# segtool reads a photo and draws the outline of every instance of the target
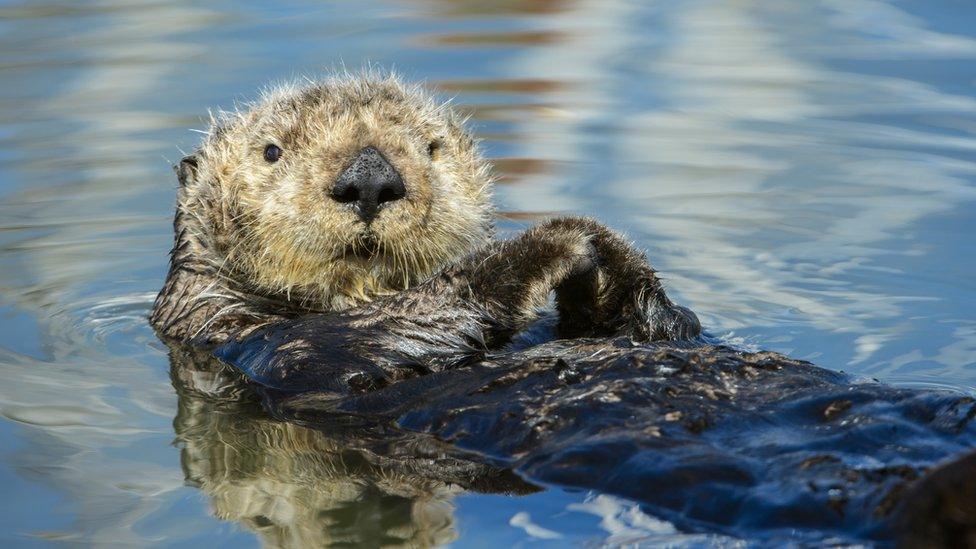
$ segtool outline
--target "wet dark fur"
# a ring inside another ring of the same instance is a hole
[[[976,442],[973,399],[948,393],[895,388],[877,383],[864,382],[774,353],[745,353],[727,347],[688,342],[640,344],[624,338],[557,341],[514,353],[498,355],[468,367],[410,379],[382,389],[342,397],[316,391],[292,392],[261,388],[265,404],[275,416],[310,426],[326,426],[345,414],[429,435],[485,456],[488,463],[513,469],[525,479],[543,484],[596,490],[641,502],[647,510],[689,531],[716,532],[761,540],[771,545],[789,540],[822,543],[828,541],[890,543],[906,532],[913,539],[972,531],[972,518],[961,512],[941,514],[938,510],[967,504],[970,490],[955,491],[943,481],[937,492],[915,484],[932,464],[964,452]],[[223,356],[248,372],[252,363],[237,352],[253,343],[226,347]],[[279,344],[281,332],[259,346]],[[973,470],[968,463],[953,478]]]

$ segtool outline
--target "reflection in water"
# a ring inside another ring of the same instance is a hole
[[[0,499],[0,545],[44,538],[96,544],[225,543],[311,541],[368,535],[351,516],[385,516],[390,540],[525,542],[534,524],[563,536],[553,544],[605,539],[621,516],[634,516],[623,538],[694,544],[694,538],[639,525],[653,520],[630,507],[587,523],[571,509],[605,509],[598,497],[552,491],[526,498],[465,495],[430,480],[407,486],[380,480],[396,468],[360,457],[353,468],[338,438],[276,423],[210,392],[177,376],[171,385],[166,352],[145,324],[144,315],[164,275],[175,180],[168,166],[198,138],[189,131],[211,105],[227,106],[269,81],[372,60],[439,85],[469,113],[491,156],[499,159],[501,227],[516,230],[553,211],[592,214],[630,233],[664,272],[672,291],[695,308],[713,332],[888,381],[976,388],[976,325],[973,288],[976,119],[974,8],[965,2],[909,3],[879,0],[629,2],[621,0],[394,0],[351,6],[346,2],[51,2],[40,0],[0,6],[0,399],[0,478],[9,496]],[[213,519],[210,512],[248,525],[244,532]],[[172,448],[174,414],[181,450]]]
[[[527,493],[537,490],[508,473],[452,456],[449,448],[431,440],[385,434],[370,441],[362,428],[354,427],[355,434],[342,437],[268,418],[254,399],[248,397],[233,374],[205,356],[174,347],[171,354],[173,382],[180,399],[174,424],[186,482],[201,489],[208,496],[215,517],[238,522],[257,534],[267,547],[319,547],[335,544],[369,547],[392,546],[425,547],[445,544],[456,539],[453,498],[465,488],[511,493]]]

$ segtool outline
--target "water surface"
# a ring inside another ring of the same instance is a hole
[[[144,320],[165,272],[176,181],[169,167],[196,143],[209,107],[231,107],[268,82],[376,62],[436,87],[468,112],[501,176],[497,197],[503,230],[517,230],[552,212],[594,215],[625,232],[646,250],[676,298],[696,310],[711,333],[741,345],[767,348],[890,383],[976,391],[976,216],[976,6],[962,1],[902,2],[875,0],[630,2],[619,0],[409,0],[366,2],[0,2],[0,480],[0,544],[44,545],[58,541],[130,545],[232,545],[340,543],[473,546],[729,542],[681,534],[623,499],[554,489],[520,497],[459,492],[449,486],[403,486],[383,472],[348,464],[350,456],[326,436],[271,422],[246,405],[226,410],[183,390],[170,378],[168,354]]]

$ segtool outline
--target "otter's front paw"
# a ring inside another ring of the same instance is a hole
[[[560,315],[559,331],[562,337],[581,337],[615,335],[628,336],[638,341],[681,340],[693,338],[701,333],[700,323],[694,313],[686,308],[675,305],[668,298],[654,271],[643,255],[622,237],[595,220],[583,218],[564,218],[551,221],[544,226],[551,230],[571,230],[585,236],[592,252],[587,261],[581,262],[556,288],[557,307]]]

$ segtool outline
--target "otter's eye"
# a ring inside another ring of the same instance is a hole
[[[438,140],[434,140],[429,143],[428,148],[428,154],[431,159],[436,160],[440,157],[441,146],[441,142]]]
[[[278,161],[283,153],[281,148],[273,144],[268,144],[264,150],[264,156],[265,160],[272,163]]]

